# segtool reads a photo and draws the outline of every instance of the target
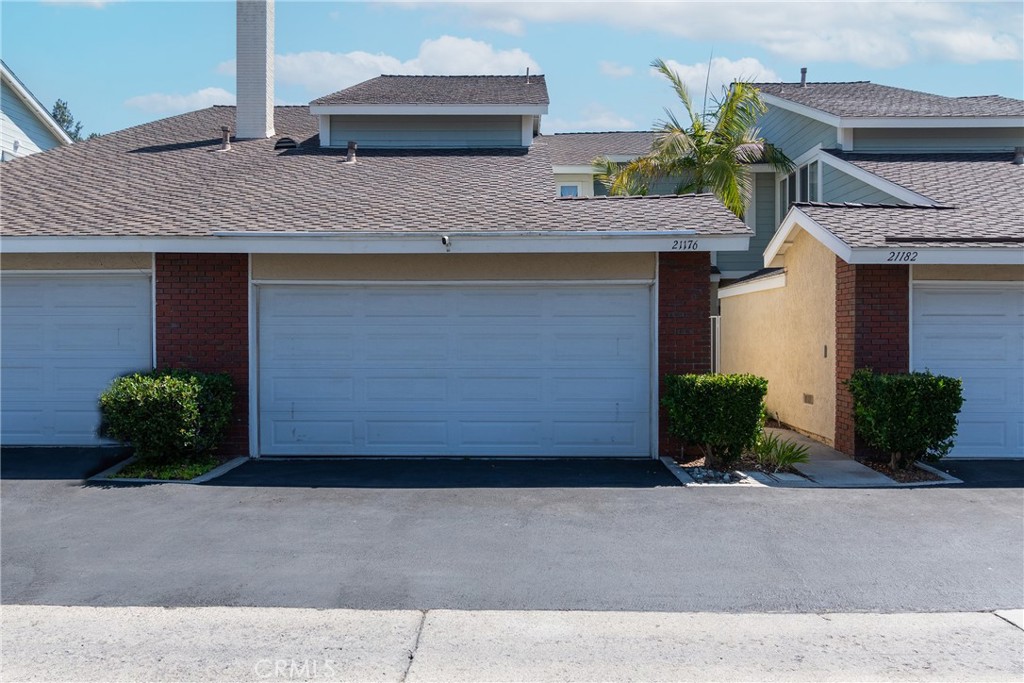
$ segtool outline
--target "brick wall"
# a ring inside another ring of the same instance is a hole
[[[658,357],[659,399],[663,390],[663,377],[667,374],[703,373],[710,371],[711,362],[710,307],[710,254],[706,252],[688,253],[659,253],[658,310]],[[663,410],[660,416],[659,451],[663,455],[678,451],[680,444],[667,436],[665,415]]]
[[[156,339],[157,367],[162,368],[184,368],[209,372],[228,372],[234,380],[236,393],[233,421],[220,452],[229,456],[248,455],[248,257],[244,254],[156,254]]]
[[[858,449],[854,431],[853,400],[843,383],[857,369],[866,368],[889,373],[909,371],[909,278],[908,267],[904,265],[851,265],[836,257],[836,422],[835,449],[851,455]]]

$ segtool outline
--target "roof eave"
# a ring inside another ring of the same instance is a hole
[[[778,96],[762,92],[761,97],[766,104],[790,111],[837,128],[1009,128],[1024,127],[1024,116],[957,116],[875,117],[844,117]]]
[[[312,115],[466,115],[503,115],[536,116],[548,114],[548,105],[472,105],[468,104],[452,105],[419,104],[387,105],[372,104],[368,105],[348,104],[311,104],[309,108]]]
[[[64,129],[59,126],[52,115],[4,63],[0,60],[0,72],[3,78],[36,116],[44,125],[58,140],[61,145],[71,145],[73,141]]]

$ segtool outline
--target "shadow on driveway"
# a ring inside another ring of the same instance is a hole
[[[965,482],[956,486],[971,488],[1024,488],[1024,460],[980,460],[952,460],[940,462],[936,467]]]
[[[131,449],[114,446],[110,447],[6,447],[0,450],[0,479],[7,480],[84,480],[129,457]]]
[[[245,463],[203,486],[244,487],[362,488],[416,489],[467,488],[647,488],[682,485],[660,461],[651,459],[601,459],[579,458],[533,460],[433,459],[416,460],[404,459],[263,459]]]

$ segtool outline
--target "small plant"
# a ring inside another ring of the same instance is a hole
[[[661,402],[667,411],[669,433],[700,448],[705,458],[705,466],[715,469],[732,468],[740,459],[744,450],[752,447],[763,428],[765,411],[764,399],[767,389],[767,380],[753,375],[737,374],[716,374],[692,375],[670,375],[665,377],[665,394]]]
[[[767,471],[776,472],[782,470],[791,469],[793,465],[809,462],[809,451],[808,447],[784,439],[774,434],[762,432],[753,447],[753,452],[756,460],[761,467]]]
[[[954,444],[954,438],[957,432],[957,416],[963,404],[962,383],[959,379],[923,372],[900,374],[879,374],[867,369],[856,370],[845,383],[854,399],[855,429],[868,445],[890,455],[890,466],[894,469],[904,469],[918,459],[936,461],[948,454]]]
[[[165,465],[189,461],[194,462],[209,456],[216,450],[230,421],[234,395],[231,378],[225,374],[209,374],[185,370],[157,370],[147,373],[137,373],[118,378],[100,396],[102,420],[101,433],[132,446],[138,459],[152,464]]]

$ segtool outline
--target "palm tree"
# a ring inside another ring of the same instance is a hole
[[[676,183],[675,194],[712,192],[729,210],[742,217],[751,193],[752,177],[748,164],[765,162],[781,172],[789,172],[794,165],[783,153],[765,142],[756,127],[757,117],[767,111],[758,90],[748,83],[735,82],[711,112],[697,113],[687,89],[678,74],[659,58],[650,64],[669,80],[689,119],[689,125],[684,127],[674,113],[666,109],[667,120],[657,123],[651,152],[623,165],[601,157],[594,161],[597,177],[612,195],[645,195],[655,182],[670,180]]]

